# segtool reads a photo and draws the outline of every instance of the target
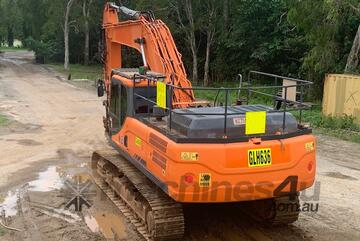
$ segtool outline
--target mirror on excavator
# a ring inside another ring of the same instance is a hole
[[[105,90],[104,89],[104,84],[103,80],[99,79],[97,82],[97,93],[98,97],[103,97],[104,95]]]

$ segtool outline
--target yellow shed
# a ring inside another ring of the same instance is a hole
[[[360,124],[360,76],[355,75],[333,74],[327,74],[325,78],[324,88],[323,105],[323,114],[327,115],[336,116],[340,116],[344,114],[353,116],[356,118],[356,122]]]

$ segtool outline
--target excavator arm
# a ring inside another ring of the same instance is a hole
[[[104,12],[103,20],[104,40],[105,47],[104,54],[105,61],[104,70],[104,79],[107,92],[110,86],[112,70],[118,68],[122,67],[121,49],[124,45],[136,49],[142,56],[144,66],[152,71],[164,74],[166,77],[166,83],[183,88],[191,88],[191,82],[188,80],[183,62],[174,42],[173,38],[167,26],[160,20],[156,20],[150,12],[140,12],[131,10],[124,7],[119,7],[112,3],[107,3]],[[173,97],[173,107],[183,107],[189,105],[195,100],[194,95],[192,90],[175,89]],[[124,17],[130,20],[122,21],[119,20],[119,12]]]

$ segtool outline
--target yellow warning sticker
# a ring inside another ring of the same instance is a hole
[[[199,176],[199,186],[202,187],[210,187],[211,185],[211,174],[209,173],[200,173]]]
[[[199,157],[199,156],[198,152],[181,152],[181,160],[188,161],[197,161]]]
[[[142,140],[138,137],[136,135],[135,140],[135,145],[139,147],[141,147],[142,143]]]
[[[162,82],[158,81],[157,82],[157,106],[158,106],[165,109],[166,107],[166,84]]]
[[[307,142],[309,143],[305,143],[305,147],[306,151],[308,151],[309,152],[314,150],[315,149],[314,144],[314,142]]]
[[[246,122],[245,131],[246,135],[260,134],[264,134],[266,129],[266,112],[264,111],[260,112],[246,112],[246,119],[245,117]]]

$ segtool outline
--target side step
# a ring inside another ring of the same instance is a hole
[[[107,150],[103,151],[95,151],[92,156],[92,168],[97,171],[94,175],[95,182],[107,195],[120,210],[137,229],[140,234],[147,240],[159,241],[182,240],[184,233],[184,217],[181,203],[176,202],[156,186],[136,168],[118,153],[114,150]]]

